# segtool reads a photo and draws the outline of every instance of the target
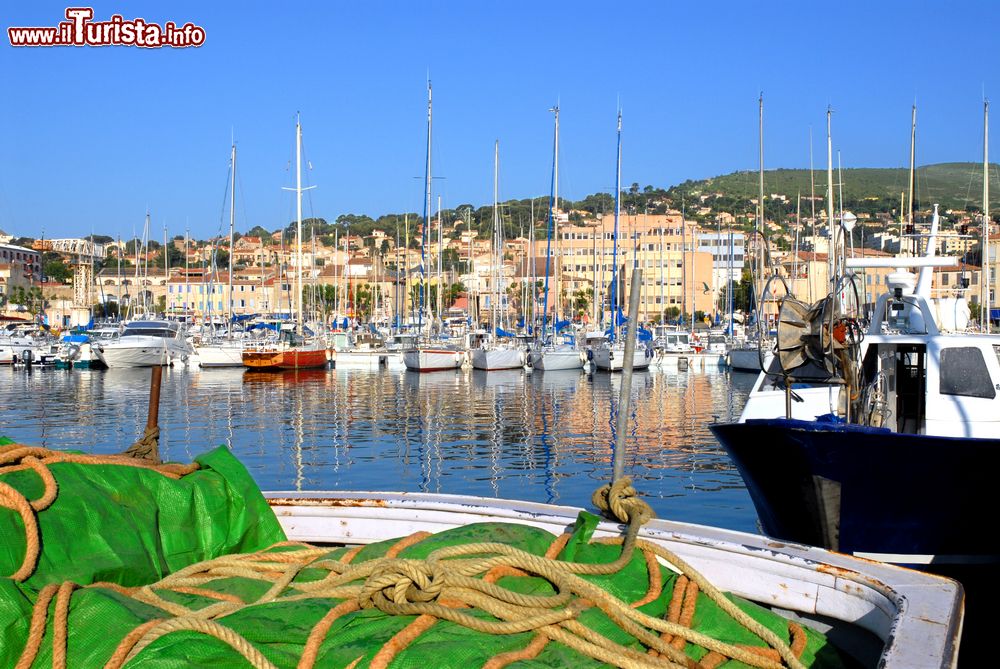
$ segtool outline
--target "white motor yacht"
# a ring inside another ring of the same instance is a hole
[[[175,321],[160,319],[145,319],[127,322],[118,338],[98,345],[95,350],[101,361],[110,368],[121,367],[144,367],[172,364],[179,361],[185,363],[193,352],[193,348],[186,338],[180,324]]]

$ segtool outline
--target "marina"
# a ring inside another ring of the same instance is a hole
[[[621,378],[604,373],[588,375],[579,370],[527,374],[521,370],[489,372],[467,369],[426,374],[406,371],[347,369],[264,372],[173,367],[165,372],[160,412],[163,458],[186,461],[208,448],[226,443],[265,490],[377,490],[391,480],[397,490],[476,495],[585,506],[597,479],[606,473],[612,445],[612,417]],[[634,406],[628,429],[629,469],[654,510],[666,517],[753,532],[757,521],[741,479],[706,426],[713,420],[736,420],[754,377],[729,374],[717,367],[707,372],[650,371],[634,376]],[[10,408],[0,414],[0,435],[53,449],[77,449],[96,454],[119,453],[135,440],[135,429],[144,422],[149,384],[149,369],[49,370],[31,372],[0,367],[0,403]],[[59,396],[74,396],[74,402],[54,401]]]

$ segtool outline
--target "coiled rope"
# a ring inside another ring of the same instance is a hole
[[[298,669],[312,669],[327,633],[336,620],[357,610],[376,609],[393,616],[417,616],[376,653],[369,666],[381,668],[440,619],[487,634],[536,633],[525,650],[499,654],[486,664],[492,669],[535,656],[552,640],[596,660],[629,669],[710,667],[730,658],[761,669],[800,668],[804,642],[791,645],[742,611],[669,549],[638,539],[639,527],[653,516],[652,510],[636,494],[627,478],[596,492],[595,504],[627,525],[624,535],[606,541],[623,545],[618,559],[601,565],[557,560],[569,534],[559,537],[544,557],[502,543],[488,542],[440,547],[421,560],[397,557],[402,549],[427,537],[423,532],[398,541],[384,556],[354,564],[355,549],[334,557],[329,549],[291,542],[253,553],[220,557],[183,568],[152,585],[131,588],[99,582],[86,588],[107,587],[164,611],[164,616],[140,625],[123,639],[105,665],[105,669],[119,669],[160,638],[178,631],[197,632],[225,642],[257,669],[274,669],[274,665],[244,637],[224,624],[225,617],[251,605],[321,599],[342,600],[315,624],[305,643]],[[77,456],[16,445],[0,448],[0,472],[31,468],[47,483],[44,495],[32,503],[8,486],[0,489],[0,502],[25,517],[29,551],[18,574],[30,574],[37,559],[37,526],[32,505],[52,504],[54,480],[45,465],[62,461],[147,467],[175,478],[198,467],[154,466],[119,456]],[[69,604],[75,584],[49,585],[40,592],[33,609],[27,642],[16,669],[29,668],[36,657],[47,627],[51,602],[56,599],[53,627],[53,667],[65,668]],[[757,649],[724,643],[689,628],[698,591],[769,646]],[[644,553],[650,577],[646,596],[634,603],[624,602],[582,576],[615,574],[630,562],[636,549]],[[664,619],[647,615],[637,608],[657,598],[662,590],[660,559],[687,577],[674,584],[674,598]],[[641,650],[618,643],[577,621],[581,613],[595,607],[645,647]],[[219,594],[206,587],[214,578],[251,578],[271,583],[266,592],[248,602],[232,594]],[[526,595],[496,584],[505,575],[524,575],[545,578],[555,591],[553,595]],[[163,591],[200,595],[213,602],[195,609],[161,597]],[[688,642],[710,651],[703,659],[715,664],[699,664],[683,653]],[[306,567],[328,571],[323,579],[292,583]],[[486,611],[495,621],[476,617],[470,610]]]
[[[36,569],[40,552],[40,542],[37,517],[36,513],[48,509],[58,496],[58,487],[54,477],[48,467],[53,464],[66,463],[127,466],[153,470],[165,476],[175,479],[199,469],[197,462],[188,465],[174,464],[156,464],[122,455],[99,456],[61,452],[44,448],[15,443],[0,446],[0,475],[30,469],[37,473],[44,486],[42,496],[34,500],[29,500],[19,491],[8,484],[0,482],[0,507],[13,510],[20,516],[25,528],[26,551],[21,566],[8,577],[17,582],[24,582]]]

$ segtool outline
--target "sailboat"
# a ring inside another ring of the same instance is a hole
[[[490,299],[490,308],[492,329],[483,342],[470,351],[472,368],[486,370],[516,369],[525,365],[525,353],[508,338],[501,340],[503,313],[501,308],[502,282],[502,226],[499,219],[498,198],[499,144],[496,140],[494,153],[493,214],[493,255],[491,272],[493,281],[493,289]]]
[[[296,261],[296,323],[294,329],[281,329],[279,341],[246,348],[242,353],[242,361],[245,367],[257,370],[308,369],[327,367],[327,350],[321,340],[315,337],[307,337],[303,322],[302,287],[303,262],[302,253],[302,195],[303,189],[301,183],[301,154],[302,134],[300,120],[296,118],[296,187],[292,190],[296,191],[297,210]]]
[[[618,284],[618,236],[620,212],[621,172],[621,139],[622,117],[619,109],[617,123],[617,150],[615,198],[611,295],[610,305],[611,309],[611,325],[606,338],[593,349],[593,360],[596,368],[607,371],[620,371],[624,368],[625,352],[625,344],[624,337],[620,336],[621,316],[621,288]],[[649,367],[654,353],[645,343],[637,342],[633,354],[633,369],[645,369]]]
[[[441,344],[434,344],[426,339],[426,334],[423,330],[423,320],[427,301],[425,267],[426,267],[425,256],[428,232],[430,225],[431,189],[432,88],[428,81],[427,145],[425,169],[425,193],[420,272],[421,276],[420,289],[420,300],[418,316],[418,332],[426,340],[414,342],[414,346],[404,351],[403,360],[406,369],[419,372],[454,370],[461,366],[465,358],[464,352],[453,347]],[[438,295],[440,298],[443,282],[439,281]],[[441,313],[434,315],[439,322]]]
[[[213,335],[195,348],[200,368],[243,367],[243,341],[233,338],[233,261],[235,210],[236,149],[234,141],[231,150],[230,218],[229,235],[228,292],[227,326],[223,337],[215,336],[214,327],[212,329]]]
[[[551,109],[555,115],[552,181],[547,224],[546,269],[541,334],[529,354],[529,361],[532,368],[545,371],[566,370],[577,370],[582,368],[586,361],[586,355],[575,347],[575,343],[566,337],[559,337],[558,332],[561,324],[559,320],[559,262],[558,255],[559,238],[557,230],[558,186],[559,105]],[[556,299],[551,332],[548,327],[548,305],[551,250],[553,238],[557,245],[556,277]]]

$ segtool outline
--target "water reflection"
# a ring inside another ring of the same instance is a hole
[[[591,491],[609,476],[621,376],[581,372],[453,371],[427,374],[360,370],[309,370],[272,373],[175,368],[165,372],[160,412],[161,448],[166,457],[183,461],[221,443],[231,448],[265,489],[411,490],[507,497],[587,506]],[[752,531],[756,517],[738,474],[706,427],[710,421],[736,418],[754,379],[724,373],[662,370],[635,374],[626,435],[626,467],[659,515]],[[71,448],[94,453],[113,453],[128,447],[137,437],[146,419],[149,370],[48,371],[31,374],[0,368],[0,434],[53,448]]]

